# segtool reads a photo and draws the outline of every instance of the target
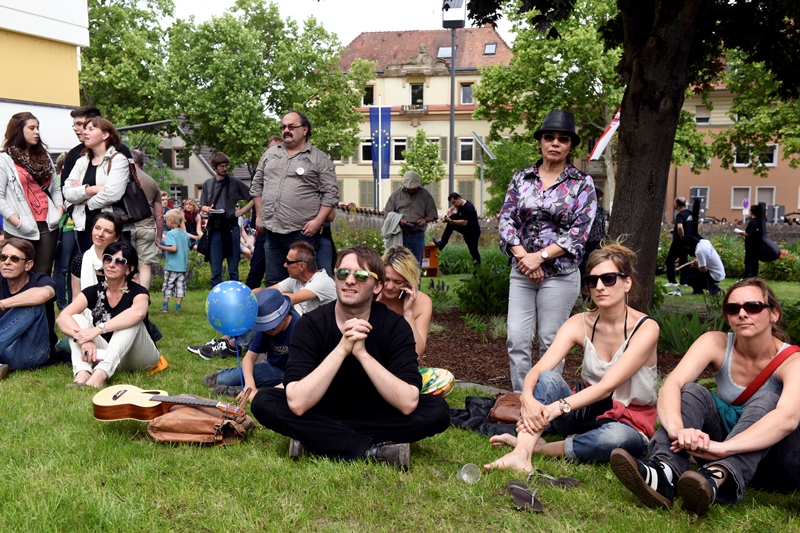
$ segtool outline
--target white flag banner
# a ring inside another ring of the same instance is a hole
[[[590,161],[600,159],[604,151],[620,124],[621,107],[616,113],[611,123],[607,128],[596,144],[589,158]]]

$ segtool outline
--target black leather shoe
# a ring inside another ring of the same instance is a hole
[[[432,238],[433,243],[435,244],[440,251],[442,250],[444,246],[442,245],[440,240],[439,239],[434,237],[435,238]]]
[[[363,457],[371,458],[397,467],[403,470],[408,470],[410,463],[410,447],[409,443],[402,443],[384,442],[372,446],[364,452]]]

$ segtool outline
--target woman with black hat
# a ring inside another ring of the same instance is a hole
[[[526,374],[531,368],[531,347],[534,338],[538,332],[540,357],[547,350],[561,325],[567,320],[578,296],[580,288],[579,267],[588,235],[594,219],[597,204],[594,183],[591,177],[571,165],[571,152],[580,142],[580,137],[575,133],[574,116],[569,111],[553,110],[546,115],[541,128],[533,134],[539,143],[542,157],[531,167],[518,172],[513,176],[500,214],[499,229],[501,248],[512,260],[508,314],[508,347],[512,386],[515,391],[520,391]],[[556,369],[560,373],[563,369],[563,361]]]

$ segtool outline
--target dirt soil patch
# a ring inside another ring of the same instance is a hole
[[[421,366],[444,368],[450,370],[459,380],[470,381],[487,384],[503,389],[511,389],[506,339],[493,339],[490,334],[471,331],[461,317],[464,313],[454,310],[444,313],[435,312],[432,321],[443,328],[441,332],[433,332],[429,334],[425,353],[421,359]],[[665,375],[672,371],[683,355],[677,354],[666,354],[658,351],[658,369],[661,375]],[[564,377],[569,380],[579,379],[582,355],[569,354],[566,359]],[[535,342],[531,355],[534,361],[538,359],[538,350]],[[702,377],[711,377],[706,371]]]

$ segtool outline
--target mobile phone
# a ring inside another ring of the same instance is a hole
[[[400,292],[398,299],[401,300],[403,299],[406,293],[405,291],[401,289]]]

